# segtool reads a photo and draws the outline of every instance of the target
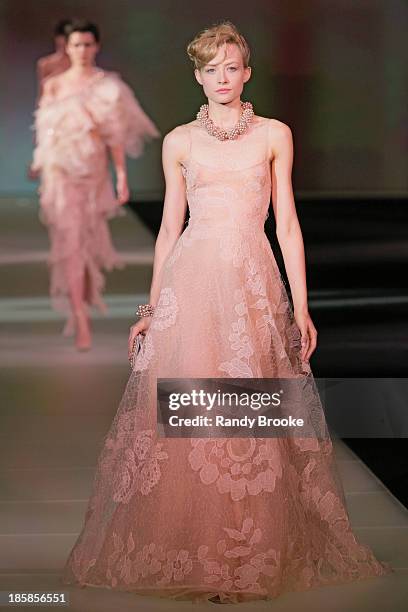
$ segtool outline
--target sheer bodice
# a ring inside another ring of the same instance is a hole
[[[222,231],[238,229],[242,231],[253,229],[262,230],[268,212],[271,190],[271,175],[267,136],[268,132],[268,120],[259,118],[255,125],[251,125],[249,133],[245,135],[245,148],[242,147],[242,142],[237,140],[219,141],[210,135],[197,123],[186,126],[189,134],[190,151],[188,157],[183,164],[183,171],[186,181],[186,190],[190,214],[191,227],[200,225],[203,232],[205,229]]]

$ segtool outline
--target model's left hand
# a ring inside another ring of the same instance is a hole
[[[306,311],[298,312],[297,313],[295,309],[294,316],[297,324],[301,333],[302,350],[301,351],[302,360],[309,361],[310,357],[314,351],[316,347],[317,343],[317,331],[314,325],[308,312]]]
[[[127,178],[126,174],[118,174],[117,179],[116,187],[117,191],[117,195],[118,205],[122,205],[128,202],[130,196]]]

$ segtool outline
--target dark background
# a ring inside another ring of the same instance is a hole
[[[103,67],[118,70],[133,87],[141,103],[164,134],[177,124],[191,120],[204,100],[201,90],[193,77],[191,63],[185,52],[186,45],[200,29],[222,19],[231,19],[248,39],[252,50],[253,76],[243,97],[252,101],[258,114],[274,117],[290,125],[294,134],[296,158],[293,177],[296,194],[394,195],[407,193],[406,152],[408,131],[406,111],[407,67],[406,39],[408,6],[405,0],[255,0],[249,3],[235,0],[137,0],[2,0],[0,4],[0,88],[1,92],[0,195],[35,194],[35,185],[25,179],[25,168],[31,159],[32,139],[29,128],[36,94],[35,61],[52,50],[52,28],[58,19],[74,16],[90,18],[100,24],[103,47],[97,62]],[[153,200],[161,196],[163,188],[160,160],[160,142],[155,142],[141,160],[129,164],[132,189],[135,197]]]

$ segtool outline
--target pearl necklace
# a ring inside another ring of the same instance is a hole
[[[207,103],[201,106],[199,111],[196,116],[197,119],[210,135],[214,136],[222,141],[235,139],[247,130],[250,123],[254,116],[253,105],[249,101],[245,102],[241,102],[242,113],[238,122],[234,127],[227,130],[216,126],[213,121],[209,117],[209,107]]]

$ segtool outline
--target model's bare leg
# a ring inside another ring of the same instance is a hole
[[[78,350],[89,350],[91,346],[91,332],[89,319],[86,306],[86,302],[84,299],[87,279],[86,281],[87,274],[86,269],[82,274],[78,274],[78,270],[75,270],[77,262],[74,257],[66,262],[66,270],[69,288],[69,295],[73,317],[75,324],[75,343]]]
[[[64,337],[70,337],[74,335],[75,329],[75,321],[74,314],[71,312],[64,326],[63,331],[62,333]]]

